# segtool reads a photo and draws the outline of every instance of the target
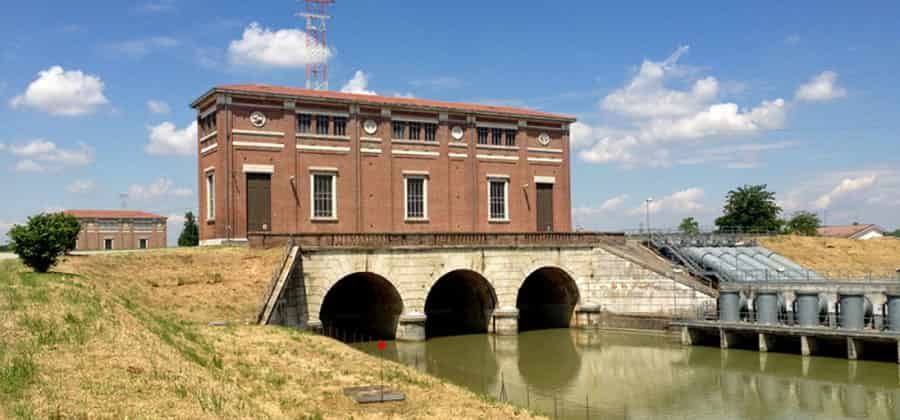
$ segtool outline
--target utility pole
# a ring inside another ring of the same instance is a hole
[[[646,225],[648,233],[648,244],[653,241],[652,240],[652,230],[650,224],[650,206],[654,198],[650,197],[645,200],[646,206]]]

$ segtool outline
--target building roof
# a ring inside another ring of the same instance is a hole
[[[853,224],[851,225],[843,225],[823,226],[818,228],[817,231],[820,236],[840,238],[853,238],[858,236],[867,231],[874,230],[881,232],[881,230],[877,225],[871,224]]]
[[[523,117],[531,117],[574,122],[574,117],[521,108],[431,100],[412,98],[392,97],[306,89],[302,88],[273,86],[262,84],[237,84],[217,86],[205,93],[190,105],[195,108],[208,97],[215,93],[243,93],[316,99],[325,99],[369,105],[385,105],[440,109],[452,111],[467,112]]]
[[[166,217],[151,213],[141,211],[129,210],[91,210],[78,209],[74,210],[67,210],[64,212],[77,218],[115,219],[166,219]]]

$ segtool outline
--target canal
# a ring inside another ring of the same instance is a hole
[[[375,343],[356,343],[361,350],[397,361],[495,399],[502,400],[552,418],[567,419],[791,419],[900,418],[900,368],[894,363],[859,361],[821,357],[804,358],[798,355],[703,347],[683,347],[671,336],[635,333],[555,329],[526,332],[515,336],[473,335],[434,338],[424,342],[390,342],[386,350],[378,351]]]

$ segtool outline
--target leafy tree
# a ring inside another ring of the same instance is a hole
[[[193,213],[189,211],[185,215],[185,220],[182,231],[178,240],[178,246],[183,247],[189,247],[198,246],[199,242],[199,237],[198,228]]]
[[[43,213],[29,217],[26,225],[16,225],[9,231],[10,243],[12,249],[26,265],[38,272],[46,272],[56,263],[59,256],[68,253],[75,248],[77,236],[80,230],[80,225],[77,219],[73,216],[61,212],[47,214]]]
[[[815,213],[805,211],[801,211],[794,214],[785,224],[785,233],[807,236],[817,236],[817,230],[821,225],[821,221]]]
[[[775,193],[767,190],[767,185],[745,185],[727,193],[726,200],[723,210],[724,215],[716,219],[715,223],[720,230],[738,229],[764,231],[778,231],[782,222],[778,219],[782,209],[775,203]]]
[[[681,221],[679,227],[679,231],[684,234],[692,235],[696,235],[700,233],[700,229],[699,224],[693,217],[687,217]]]
[[[900,238],[900,229],[896,229],[894,232],[890,233],[890,235],[895,237]]]

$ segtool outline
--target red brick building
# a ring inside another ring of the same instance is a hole
[[[278,233],[315,232],[500,232],[567,231],[571,230],[569,125],[575,121],[572,117],[515,108],[333,92],[250,84],[214,87],[191,104],[198,111],[199,226],[202,245],[247,238],[248,230]]]
[[[76,242],[76,251],[163,248],[167,246],[167,218],[162,216],[140,211],[120,210],[66,210],[65,213],[76,217],[82,226]]]

